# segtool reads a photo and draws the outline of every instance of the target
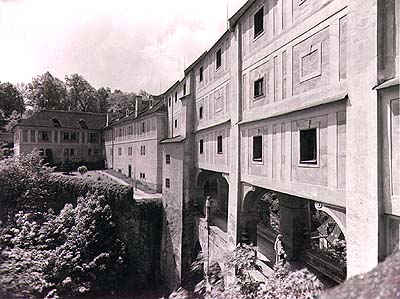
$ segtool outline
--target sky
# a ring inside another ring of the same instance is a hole
[[[247,0],[127,0],[0,0],[0,82],[28,83],[35,77],[48,71],[55,76],[63,80],[65,76],[75,73],[82,75],[96,88],[103,86],[130,92],[137,92],[142,89],[154,94],[162,92],[183,76],[183,70],[193,62],[205,51],[210,48],[227,29],[227,15],[232,16]]]

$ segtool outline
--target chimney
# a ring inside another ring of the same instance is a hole
[[[139,109],[140,111],[139,105],[141,106],[142,99],[141,96],[136,96],[135,99],[135,117],[137,117],[139,112],[140,112]]]

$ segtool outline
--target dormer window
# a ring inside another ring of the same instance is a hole
[[[59,118],[54,117],[52,118],[52,122],[55,128],[56,127],[61,127],[61,125],[58,119]]]
[[[87,125],[85,121],[86,120],[80,119],[78,122],[81,128],[86,129],[88,129]]]

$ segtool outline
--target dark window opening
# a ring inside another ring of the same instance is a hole
[[[171,105],[171,96],[168,100],[168,103],[170,107]]]
[[[166,178],[165,185],[166,188],[170,188],[170,179],[168,178]]]
[[[253,136],[253,161],[262,161],[263,156],[262,149],[262,136]]]
[[[199,119],[202,119],[203,117],[203,106],[200,106],[199,111]]]
[[[168,153],[166,156],[166,164],[170,164],[170,156]]]
[[[174,120],[174,126],[176,129],[178,125],[178,121],[176,120]]]
[[[183,95],[186,95],[186,83],[184,83],[183,88]]]
[[[263,22],[264,16],[263,8],[260,8],[254,15],[254,37],[256,37],[264,31],[264,26]]]
[[[177,102],[178,96],[176,91],[175,94],[175,102]]]
[[[220,48],[218,51],[217,49],[216,56],[216,68],[217,70],[220,66],[221,68],[222,62],[222,52]]]
[[[317,164],[317,130],[318,129],[314,128],[313,129],[301,130],[300,133],[300,163],[305,164]]]
[[[254,98],[258,97],[263,95],[263,79],[265,78],[261,78],[255,81],[254,82]]]
[[[199,153],[202,154],[203,154],[204,148],[203,147],[204,143],[203,139],[200,139],[199,144]]]
[[[222,136],[217,136],[217,154],[222,154],[223,151],[222,146]]]
[[[145,131],[145,122],[142,122],[142,126],[141,131],[143,134]]]
[[[199,74],[199,81],[202,82],[203,80],[203,67],[200,67]]]

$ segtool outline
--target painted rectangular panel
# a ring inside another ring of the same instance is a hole
[[[293,95],[295,95],[309,91],[316,88],[322,87],[329,84],[329,46],[329,28],[326,27],[314,35],[299,43],[293,47],[293,67],[292,71],[293,83],[292,90],[293,88]]]
[[[274,91],[274,100],[275,102],[278,101],[278,80],[278,58],[276,55],[273,60],[273,73]]]
[[[347,16],[343,16],[339,21],[339,80],[345,80],[347,76],[347,23]]]
[[[346,185],[346,111],[337,112],[337,176],[338,188],[345,189]]]
[[[287,64],[286,51],[283,51],[282,54],[282,99],[285,99],[287,95]]]
[[[282,123],[281,126],[281,165],[280,169],[281,173],[281,180],[285,180],[286,158],[285,160],[286,153],[285,155],[286,147],[286,140],[285,136],[286,134],[285,123]]]
[[[400,195],[400,115],[399,110],[400,102],[399,98],[391,101],[390,105],[391,111],[391,154],[392,184],[392,195]]]

